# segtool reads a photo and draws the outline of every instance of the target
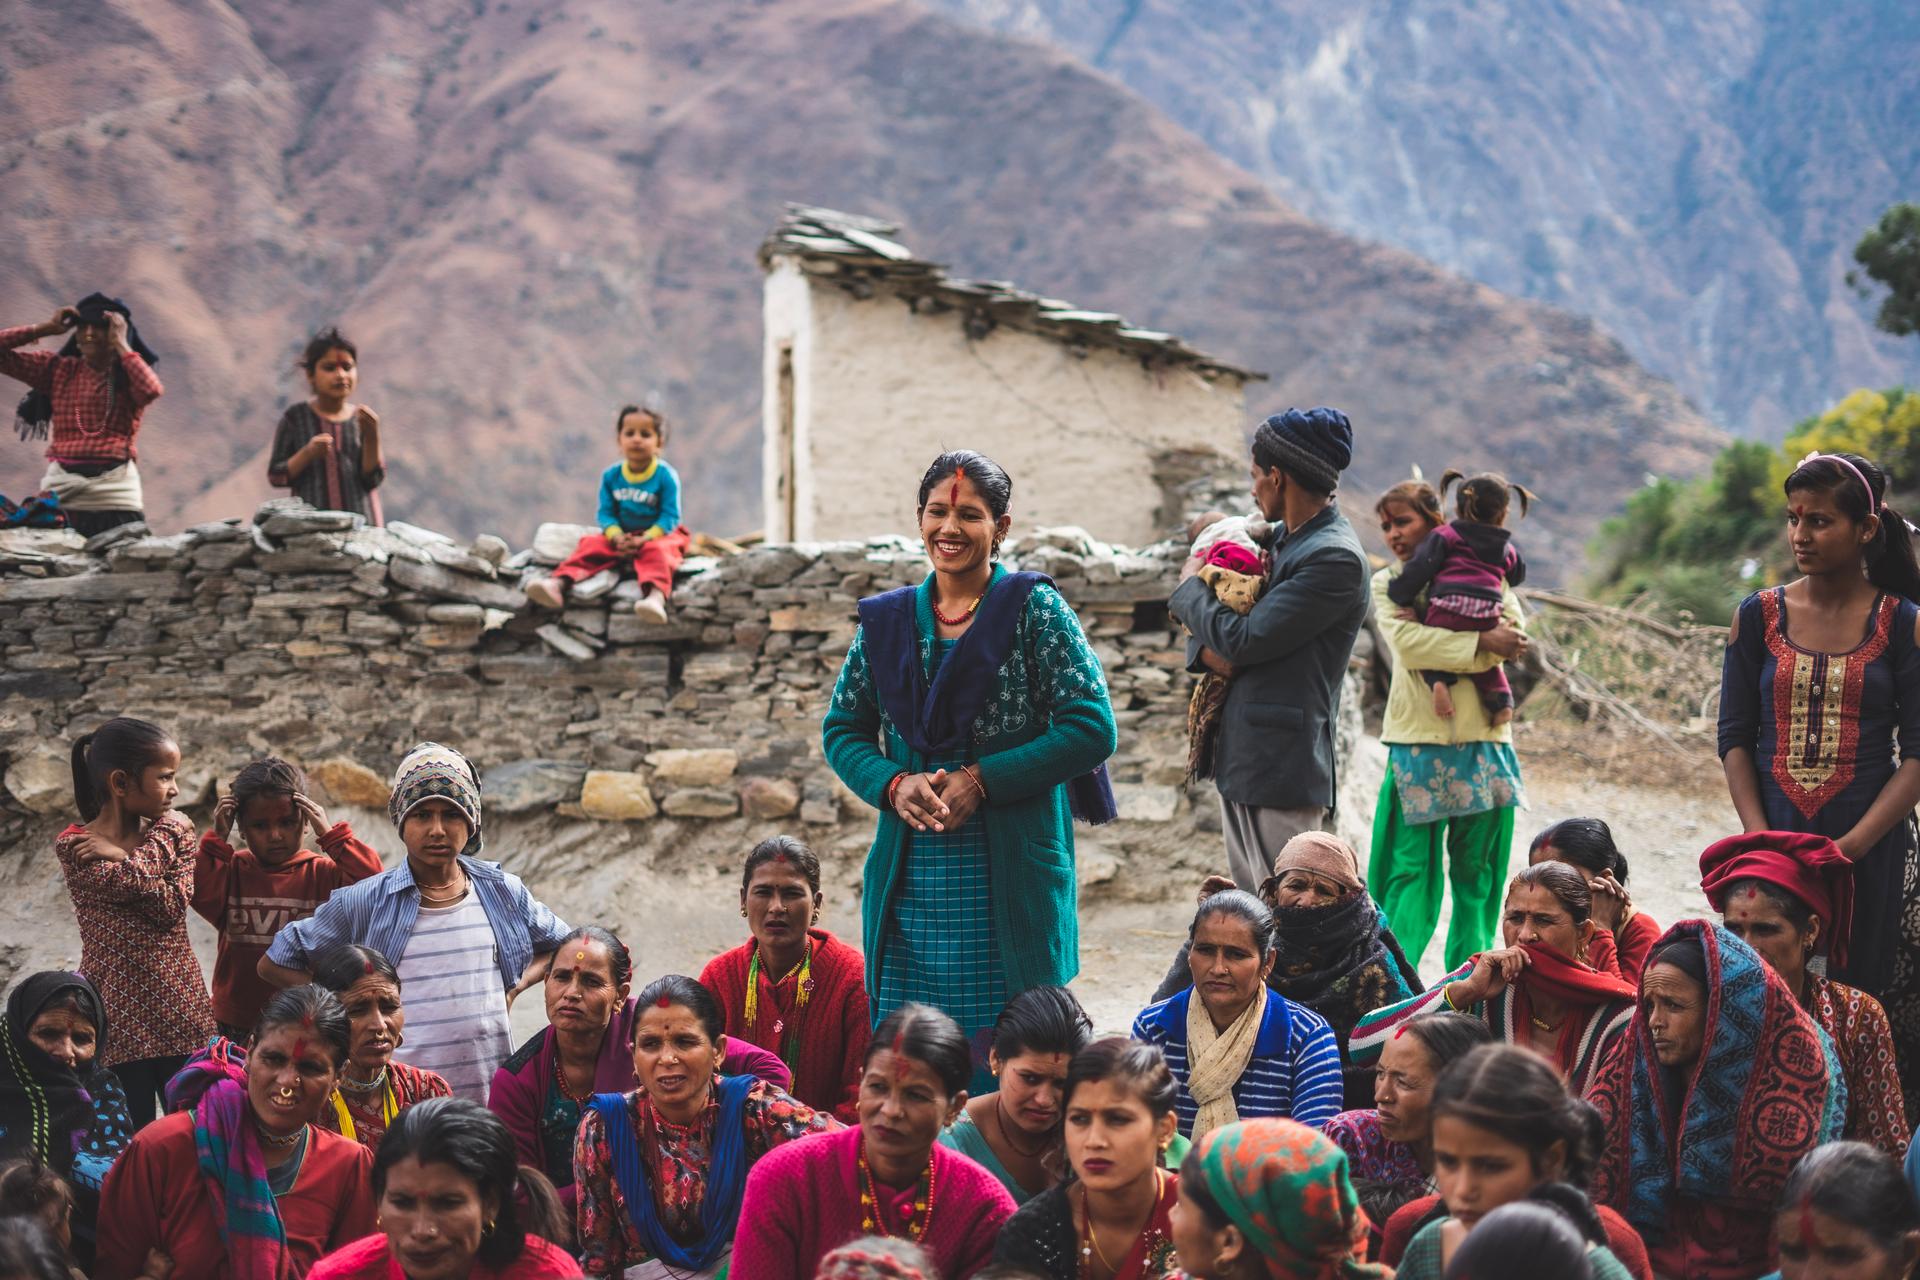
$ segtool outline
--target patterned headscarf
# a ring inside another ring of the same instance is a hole
[[[1365,1261],[1369,1224],[1350,1182],[1345,1153],[1320,1132],[1288,1119],[1266,1118],[1235,1123],[1210,1132],[1196,1144],[1182,1170],[1183,1176],[1194,1177],[1256,1250],[1273,1280],[1390,1280],[1392,1271]]]
[[[867,1237],[834,1250],[821,1260],[815,1280],[931,1280],[933,1274],[923,1252],[909,1242],[895,1239],[884,1240]]]
[[[459,810],[471,828],[470,838],[461,852],[463,856],[476,856],[482,848],[481,825],[482,812],[480,784],[476,769],[466,757],[452,748],[433,742],[425,742],[410,750],[400,763],[393,781],[388,810],[396,828],[402,826],[406,815],[421,803],[436,799],[448,801]]]

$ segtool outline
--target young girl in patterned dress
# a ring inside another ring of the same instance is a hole
[[[81,822],[67,827],[56,840],[55,849],[73,904],[82,943],[81,969],[99,990],[115,1033],[104,1065],[113,1069],[126,1090],[130,1115],[136,1128],[153,1121],[158,1097],[165,1084],[215,1029],[209,991],[187,933],[186,918],[193,891],[197,836],[192,820],[171,808],[178,794],[179,747],[159,725],[122,716],[79,738],[71,751],[75,798]]]
[[[1913,810],[1920,797],[1920,580],[1910,525],[1885,503],[1886,475],[1877,465],[1855,454],[1809,454],[1786,480],[1788,542],[1801,577],[1786,585],[1757,592],[1742,603],[1732,624],[1723,667],[1718,745],[1733,803],[1745,831],[1792,831],[1828,836],[1853,864],[1854,905],[1848,960],[1826,976],[1880,998],[1891,1022],[1908,1106],[1920,1101],[1920,873],[1916,872]]]

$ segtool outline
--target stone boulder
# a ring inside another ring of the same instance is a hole
[[[655,778],[665,786],[710,788],[724,786],[737,770],[739,755],[731,749],[711,749],[668,749],[647,754],[646,763],[653,768]]]
[[[632,821],[653,818],[659,811],[648,786],[646,776],[640,773],[596,770],[585,773],[580,796],[580,807],[589,817],[609,821]]]
[[[549,759],[529,759],[515,761],[486,771],[483,778],[482,802],[489,813],[520,814],[548,808],[580,798],[587,770],[584,765]]]

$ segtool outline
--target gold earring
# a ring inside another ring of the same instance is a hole
[[[489,1219],[484,1226],[484,1233],[489,1236],[494,1233],[498,1219]]]

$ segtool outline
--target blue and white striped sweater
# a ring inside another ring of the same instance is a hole
[[[1251,1061],[1232,1091],[1240,1118],[1286,1116],[1317,1130],[1343,1108],[1343,1081],[1338,1039],[1327,1022],[1311,1010],[1270,991]],[[1136,1019],[1132,1034],[1137,1039],[1160,1046],[1181,1088],[1176,1107],[1181,1132],[1190,1134],[1199,1107],[1185,1086],[1189,1076],[1187,1019],[1192,987],[1146,1009]]]

